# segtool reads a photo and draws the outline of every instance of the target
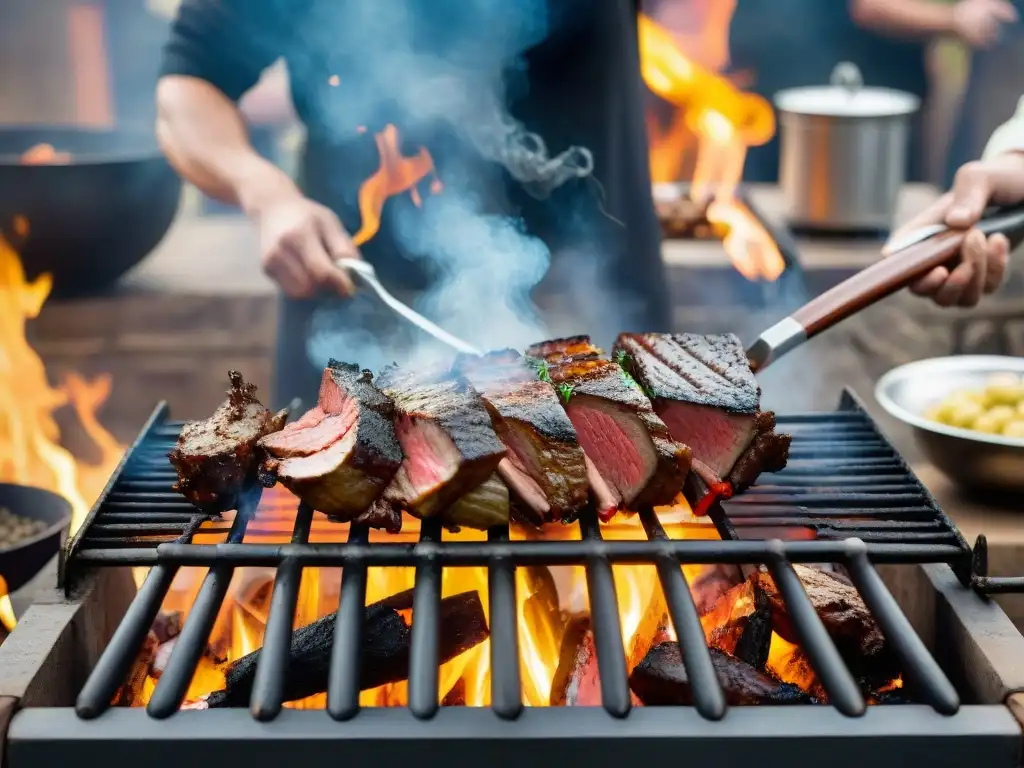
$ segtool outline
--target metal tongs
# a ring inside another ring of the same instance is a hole
[[[746,354],[752,368],[756,373],[787,352],[859,311],[909,285],[938,266],[954,266],[967,230],[952,229],[944,225],[932,225],[915,230],[884,249],[887,256],[825,292],[765,331],[747,348]],[[994,207],[987,210],[975,227],[986,235],[1002,233],[1010,240],[1011,248],[1019,244],[1024,237],[1024,205],[1009,207]]]
[[[380,282],[373,266],[367,262],[358,259],[342,258],[335,262],[337,266],[348,271],[373,290],[380,300],[393,311],[436,339],[460,352],[479,356],[483,354],[480,350],[446,331],[391,295]]]

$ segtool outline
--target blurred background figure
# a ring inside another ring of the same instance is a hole
[[[778,0],[768,3],[753,0],[648,0],[645,6],[654,18],[674,32],[682,48],[700,65],[726,74],[738,87],[770,98],[785,88],[826,84],[836,63],[850,60],[859,67],[866,85],[893,88],[912,93],[926,104],[913,123],[908,179],[943,182],[951,123],[956,122],[954,155],[948,160],[952,169],[980,153],[991,130],[1009,116],[1024,84],[1024,58],[1016,5],[1006,0]],[[778,177],[778,139],[749,151],[744,172],[745,181],[776,182]],[[957,110],[967,62],[974,65],[962,110]],[[964,47],[971,54],[965,62]]]

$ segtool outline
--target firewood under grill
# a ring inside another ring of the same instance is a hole
[[[403,613],[413,607],[412,591],[408,590],[365,607],[360,688],[364,690],[408,678],[411,624]],[[331,614],[294,631],[291,639],[283,701],[293,701],[326,691],[337,614]],[[439,623],[439,658],[442,663],[478,645],[489,637],[489,632],[481,601],[476,592],[465,592],[443,599],[440,604]],[[191,703],[190,708],[244,707],[248,705],[261,654],[259,649],[231,663],[225,673],[225,689],[208,694],[205,700]]]

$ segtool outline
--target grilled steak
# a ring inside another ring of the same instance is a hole
[[[630,688],[645,705],[689,706],[693,704],[693,692],[689,676],[683,662],[679,643],[669,640],[651,649],[644,658],[633,670],[629,678]],[[735,657],[711,647],[709,653],[717,676],[729,705],[736,706],[766,704],[788,705],[813,703],[810,697],[794,685],[782,683]]]
[[[184,424],[174,449],[167,455],[178,474],[178,480],[174,487],[196,506],[215,514],[237,505],[237,495],[255,483],[263,453],[256,444],[261,438],[282,429],[287,413],[283,411],[274,415],[255,398],[256,386],[246,383],[238,371],[229,371],[230,387],[227,400],[220,405],[209,419]]]
[[[461,356],[456,363],[456,370],[467,378],[481,394],[490,413],[495,431],[509,453],[498,466],[498,472],[515,496],[517,516],[535,525],[573,517],[588,501],[588,484],[584,453],[578,442],[576,431],[550,383],[538,380],[525,359],[512,349],[479,356]]]
[[[457,522],[445,516],[445,511],[460,498],[475,490],[495,472],[506,451],[493,430],[490,416],[480,396],[464,378],[443,378],[430,374],[404,372],[392,365],[378,376],[378,387],[395,402],[397,436],[405,457],[386,494],[387,500],[421,519],[440,514],[442,521],[454,525],[485,528],[495,524],[493,516],[462,516]]]
[[[695,459],[708,470],[700,480],[707,484],[718,479],[728,481],[736,492],[749,487],[762,471],[778,471],[785,467],[791,436],[775,433],[775,414],[760,411],[760,390],[751,371],[739,339],[732,334],[707,336],[692,334],[621,334],[615,345],[615,356],[641,385],[674,438],[690,446]]]
[[[689,469],[690,453],[688,448],[671,438],[667,429],[636,382],[617,364],[602,357],[600,351],[591,344],[587,336],[545,342],[531,347],[526,354],[538,359],[539,377],[550,381],[556,386],[585,453],[594,466],[589,472],[599,486],[602,480],[627,507],[636,508],[669,503],[679,491]],[[600,504],[601,515],[607,518],[608,506]]]
[[[315,509],[341,521],[349,521],[359,517],[361,522],[391,529],[395,528],[395,515],[383,506],[365,515],[396,474],[402,461],[402,454],[393,426],[394,403],[373,386],[371,373],[356,366],[331,360],[324,372],[318,399],[318,405],[289,427],[260,441],[260,446],[269,454],[266,467],[282,484]]]

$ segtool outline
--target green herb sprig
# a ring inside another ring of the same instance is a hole
[[[557,387],[559,393],[562,398],[564,403],[568,404],[574,390],[574,385],[567,383],[560,383]]]

